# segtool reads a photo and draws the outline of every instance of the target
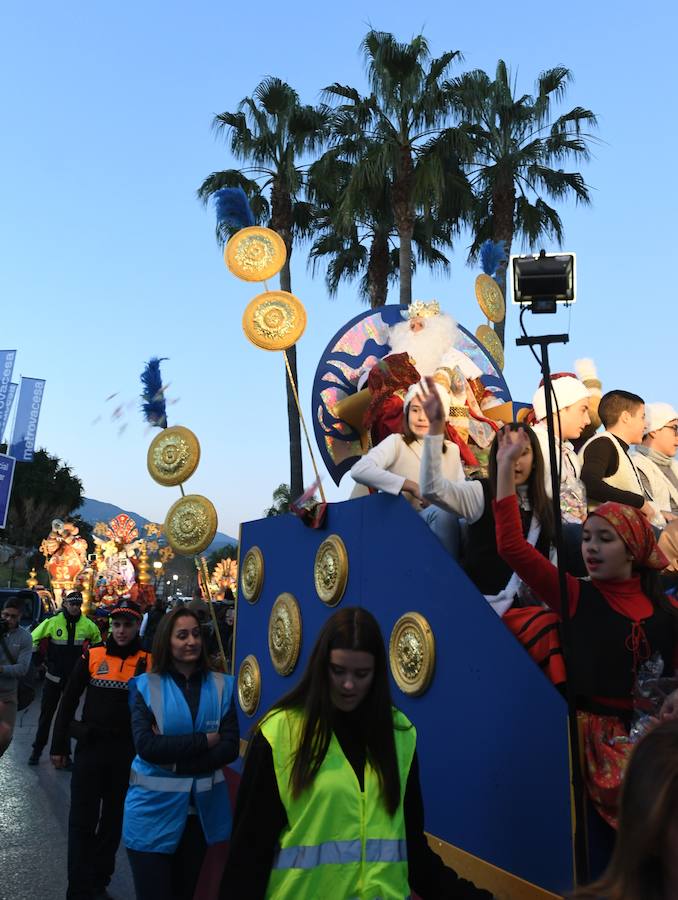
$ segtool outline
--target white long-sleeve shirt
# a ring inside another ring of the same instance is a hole
[[[416,440],[408,445],[401,434],[392,434],[387,437],[354,464],[350,471],[351,476],[357,483],[395,495],[401,492],[405,480],[411,480],[419,485],[422,451],[426,441]],[[439,453],[441,459],[440,466],[445,478],[451,482],[463,481],[464,473],[458,446],[448,441],[445,454]],[[439,444],[442,451],[442,436]]]
[[[479,520],[484,511],[485,505],[482,485],[478,481],[447,478],[444,466],[444,459],[447,454],[442,454],[443,435],[435,435],[424,437],[421,467],[421,491],[424,497],[437,506],[457,514],[471,524]]]

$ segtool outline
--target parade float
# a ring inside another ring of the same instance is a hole
[[[285,264],[285,247],[277,233],[250,224],[233,233],[224,250],[229,271],[247,282],[263,282],[266,291],[255,296],[243,313],[243,333],[256,348],[282,354],[317,481],[290,507],[293,513],[241,524],[239,543],[239,585],[233,658],[242,738],[303,671],[319,629],[339,604],[364,605],[377,617],[388,647],[394,701],[416,726],[428,841],[450,866],[503,899],[560,897],[574,882],[573,821],[567,708],[563,699],[403,497],[380,494],[328,504],[286,351],[303,336],[307,319],[303,303],[289,292],[269,289],[267,283]],[[489,444],[500,425],[523,417],[528,404],[516,403],[502,374],[503,352],[491,324],[504,316],[504,297],[493,276],[497,258],[476,281],[476,297],[487,321],[472,333],[452,320],[439,301],[417,301],[409,308],[386,306],[357,315],[330,340],[317,367],[312,396],[312,427],[322,462],[333,481],[338,485],[356,460],[399,419],[407,389],[424,375],[434,377],[448,400],[448,436],[458,444],[467,473],[484,471]],[[441,322],[433,348],[416,337]],[[217,206],[232,207],[235,190],[217,191]],[[238,216],[222,219],[232,227]]]

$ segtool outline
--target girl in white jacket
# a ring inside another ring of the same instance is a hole
[[[459,555],[459,517],[455,514],[431,504],[422,497],[419,484],[423,439],[429,429],[429,423],[415,384],[409,390],[405,398],[403,410],[403,433],[390,435],[373,448],[355,464],[350,471],[352,477],[358,484],[395,495],[402,494],[427,523],[451,555],[456,559]],[[442,449],[442,468],[445,479],[452,482],[464,481],[464,472],[458,447],[453,442],[445,440]]]

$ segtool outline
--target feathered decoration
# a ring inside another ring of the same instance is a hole
[[[255,225],[255,219],[247,196],[242,187],[228,188],[217,190],[213,195],[218,226],[228,226],[234,228],[243,228]]]
[[[167,428],[166,403],[160,369],[160,363],[168,358],[159,358],[153,357],[146,365],[141,375],[141,380],[143,388],[141,397],[142,401],[142,411],[147,422],[152,426]]]
[[[598,397],[602,395],[602,384],[599,378],[595,362],[589,358],[583,358],[575,361],[575,371],[578,377],[593,393],[597,393]]]
[[[505,246],[504,241],[495,242],[488,238],[480,247],[480,260],[482,269],[484,273],[490,276],[494,276],[499,264],[506,259]]]

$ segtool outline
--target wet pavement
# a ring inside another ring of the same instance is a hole
[[[53,768],[45,751],[38,766],[32,767],[27,765],[39,713],[39,696],[28,709],[18,714],[13,742],[0,761],[0,900],[64,900],[66,893],[67,824],[70,799],[70,774]],[[114,900],[133,900],[134,894],[130,870],[125,851],[121,846],[118,852],[115,874],[108,890]]]

